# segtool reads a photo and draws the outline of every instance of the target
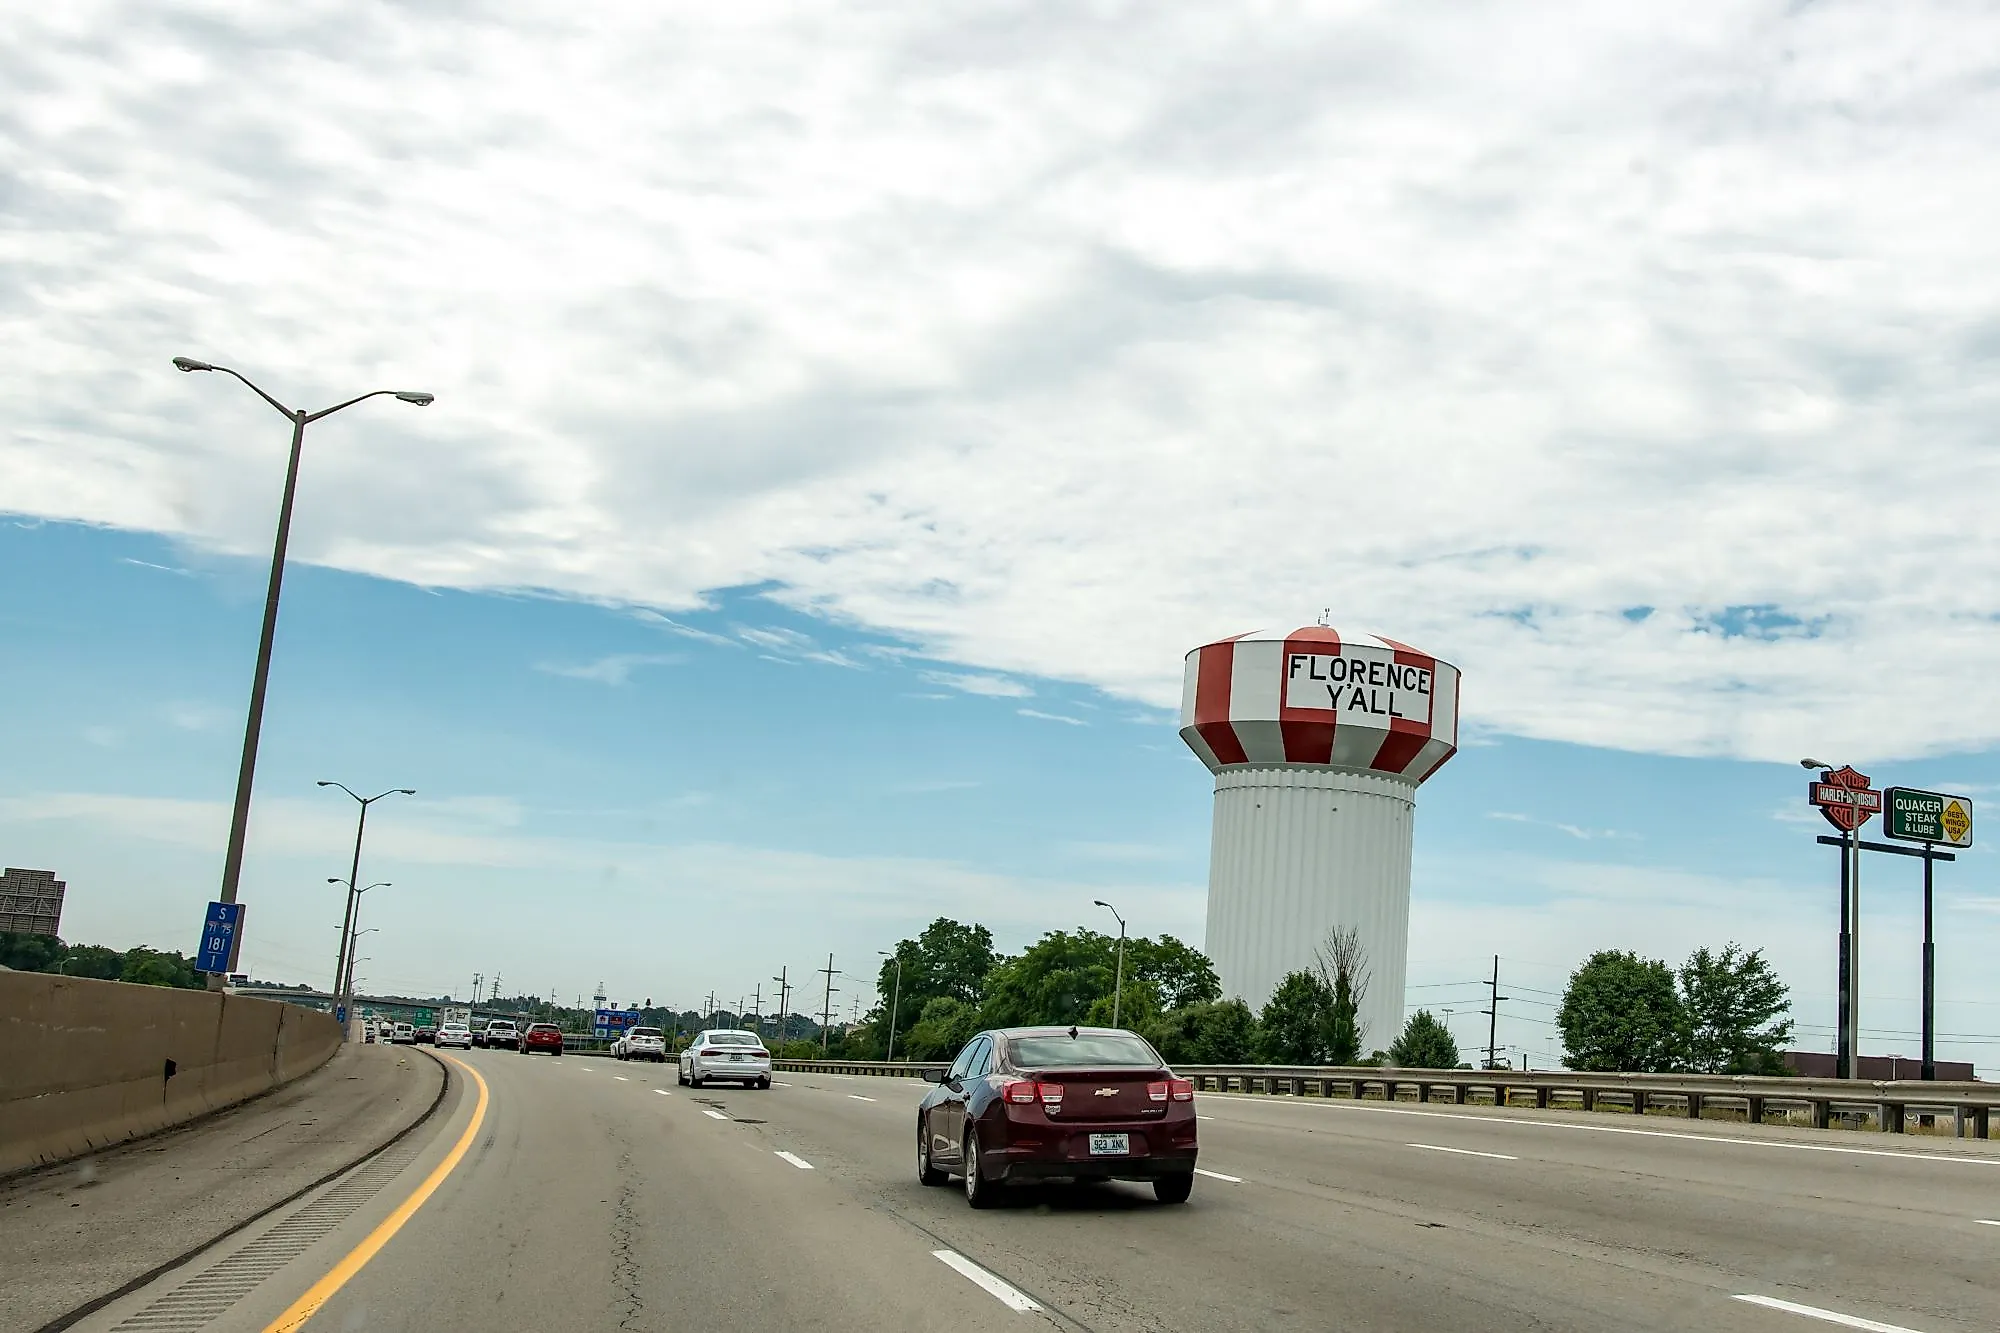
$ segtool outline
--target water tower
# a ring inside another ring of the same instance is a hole
[[[1254,632],[1199,647],[1186,656],[1180,735],[1216,776],[1205,946],[1225,990],[1259,1011],[1286,973],[1314,965],[1315,950],[1333,928],[1354,928],[1366,950],[1372,980],[1360,1013],[1365,1049],[1386,1048],[1402,1030],[1408,942],[1413,815],[1417,788],[1456,752],[1459,670],[1398,641],[1369,635],[1344,638],[1329,626],[1285,632]]]

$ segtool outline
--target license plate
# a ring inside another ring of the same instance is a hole
[[[1092,1156],[1107,1155],[1129,1155],[1129,1136],[1125,1133],[1094,1133],[1089,1136],[1089,1151]]]
[[[746,1055],[738,1054],[733,1054],[728,1057],[731,1062],[747,1062],[750,1058]]]

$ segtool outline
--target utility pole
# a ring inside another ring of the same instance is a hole
[[[1492,1068],[1497,1060],[1497,1003],[1512,997],[1503,996],[1498,993],[1498,978],[1499,956],[1495,955],[1493,961],[1493,970],[1490,985],[1490,1007],[1481,1011],[1489,1017],[1489,1040],[1486,1064],[1488,1068]]]
[[[480,1001],[481,985],[483,978],[483,973],[476,972],[474,976],[471,991],[471,1003],[475,1008]]]
[[[786,1027],[789,1015],[788,1004],[791,987],[788,981],[788,965],[781,966],[781,973],[772,979],[779,984],[780,1013],[777,1036],[777,1043],[774,1050],[782,1046],[786,1036]]]
[[[491,1001],[496,1005],[501,986],[501,978],[500,974],[496,973],[492,985],[492,992]]]
[[[821,1017],[822,1035],[822,1054],[826,1053],[829,1043],[829,1033],[831,1014],[831,997],[836,989],[832,985],[832,980],[836,970],[833,966],[833,955],[829,953],[827,967],[819,970],[825,977],[825,992]]]
[[[761,982],[754,991],[755,1017],[755,1030],[761,1038],[763,1033],[763,1021],[764,1017],[762,1009],[761,988]]]
[[[887,1060],[893,1061],[893,1056],[897,1017],[900,998],[900,982],[902,967],[902,958],[899,952],[894,955],[896,964],[895,979],[892,988],[892,1001],[889,1012],[889,1024]],[[887,957],[892,956],[886,951],[877,951],[882,956]]]

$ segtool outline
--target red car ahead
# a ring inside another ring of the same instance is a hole
[[[936,1084],[917,1109],[918,1175],[923,1185],[944,1185],[951,1175],[963,1176],[968,1203],[975,1208],[990,1207],[1008,1182],[1046,1179],[1150,1181],[1161,1203],[1181,1203],[1189,1197],[1197,1158],[1196,1116],[1192,1083],[1176,1077],[1150,1045],[1134,1033],[1117,1029],[1048,1027],[994,1030],[974,1036],[947,1071],[925,1071],[925,1080]]]
[[[557,1025],[546,1023],[536,1023],[530,1025],[521,1038],[518,1048],[520,1053],[525,1054],[541,1051],[560,1057],[563,1053],[562,1033]]]

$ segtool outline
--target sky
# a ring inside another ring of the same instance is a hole
[[[0,608],[1,861],[62,872],[76,939],[187,948],[217,877],[288,427],[241,384],[170,369],[174,354],[235,366],[286,403],[316,409],[380,387],[436,393],[428,409],[376,398],[309,429],[244,884],[253,971],[329,978],[354,808],[314,781],[419,789],[370,816],[361,975],[386,988],[464,992],[475,971],[530,992],[698,1003],[826,964],[854,972],[937,914],[985,920],[1008,948],[1121,908],[1139,932],[1201,937],[1210,784],[1173,733],[1183,654],[1221,635],[1317,620],[1392,633],[1462,667],[1467,747],[1419,796],[1409,1001],[1447,1007],[1469,1045],[1479,979],[1502,954],[1504,1044],[1552,1060],[1554,996],[1590,949],[1626,946],[1676,962],[1697,944],[1763,946],[1793,988],[1806,1039],[1832,1022],[1833,868],[1794,761],[1809,754],[1978,799],[1999,780],[1997,457],[2000,17],[1957,4],[1131,6],[995,4],[495,14],[469,6],[73,3],[22,16],[0,62]],[[1982,847],[1939,875],[1940,1049],[2000,1070],[2000,903]],[[1864,1051],[1914,1050],[1917,932],[1912,868],[1871,864],[1864,888]]]

